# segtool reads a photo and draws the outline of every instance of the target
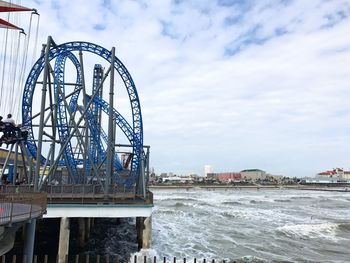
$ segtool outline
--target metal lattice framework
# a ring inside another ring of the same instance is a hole
[[[103,147],[103,140],[106,144],[107,136],[96,119],[96,113],[98,109],[108,115],[111,113],[108,103],[96,93],[91,95],[85,94],[84,99],[88,105],[78,105],[78,99],[84,86],[83,65],[73,53],[77,51],[81,53],[86,52],[92,53],[104,59],[113,66],[115,70],[119,75],[126,89],[130,102],[132,117],[132,124],[129,124],[126,120],[117,110],[113,108],[113,116],[109,116],[125,135],[129,141],[132,148],[132,156],[131,170],[128,176],[122,179],[118,178],[118,171],[123,170],[119,157],[115,155],[114,160],[115,182],[121,182],[126,186],[130,187],[137,182],[141,168],[143,140],[143,132],[141,110],[139,99],[136,88],[131,76],[126,68],[120,60],[116,57],[112,57],[112,52],[98,45],[86,42],[70,42],[59,45],[52,45],[37,61],[32,68],[28,76],[24,89],[22,105],[22,123],[28,130],[28,139],[26,144],[30,154],[35,158],[39,155],[41,165],[55,166],[53,159],[45,158],[38,149],[37,142],[41,140],[33,130],[33,120],[34,116],[33,112],[34,92],[37,86],[39,77],[48,66],[53,79],[54,97],[49,99],[54,101],[50,103],[52,118],[56,123],[52,123],[52,127],[57,127],[58,135],[58,139],[62,148],[62,157],[56,164],[60,166],[66,166],[71,176],[72,182],[77,183],[82,181],[81,177],[78,173],[77,166],[83,164],[89,168],[97,169],[93,163],[97,157],[105,159],[107,150]],[[72,142],[73,133],[78,142],[84,137],[78,129],[72,130],[71,125],[78,125],[74,117],[77,111],[81,112],[85,111],[84,116],[88,128],[85,132],[91,134],[90,139],[90,149],[97,148],[91,154],[86,148],[85,151],[88,155],[90,163],[77,158],[74,152]],[[67,58],[71,61],[76,70],[76,78],[74,90],[70,95],[67,95],[65,89],[65,71]],[[54,70],[51,68],[50,61],[55,60]],[[66,100],[70,97],[69,101]]]
[[[77,103],[78,98],[81,88],[82,83],[81,78],[81,70],[79,62],[77,58],[70,52],[66,52],[59,55],[56,60],[54,69],[56,80],[54,83],[54,93],[56,96],[55,100],[57,103],[57,112],[58,116],[57,121],[57,125],[60,141],[64,141],[68,139],[69,136],[68,119],[67,115],[71,114],[73,109]],[[66,110],[64,85],[65,81],[64,77],[64,73],[66,61],[67,58],[69,58],[75,66],[77,75],[76,84],[74,92],[75,92],[71,99],[69,111]],[[70,140],[65,148],[64,154],[65,158],[71,173],[75,181],[78,178],[77,163],[74,159],[73,155],[72,146]]]
[[[140,145],[139,138],[133,133],[133,129],[120,113],[115,109],[113,109],[113,119],[115,120],[116,124],[124,133],[127,137],[129,141],[133,146],[133,151],[134,153],[132,165],[132,170],[136,170],[138,169],[136,160],[140,160],[141,158],[141,151],[137,151],[137,145]],[[99,108],[101,108],[104,112],[108,114],[109,110],[109,106],[107,102],[105,102],[102,98],[98,97],[94,97],[93,99],[93,103]],[[129,178],[129,183],[133,181],[135,179],[133,178]],[[87,100],[91,100],[91,97],[87,95]]]

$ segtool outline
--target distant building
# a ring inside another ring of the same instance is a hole
[[[200,176],[194,172],[190,172],[188,175],[188,177],[193,178],[197,178]]]
[[[301,179],[301,184],[335,184],[333,185],[340,184],[350,184],[350,180],[342,178],[335,178],[331,177],[327,178],[323,177],[318,177],[314,178],[305,178]]]
[[[350,171],[344,171],[344,169],[340,168],[335,168],[332,170],[330,170],[318,173],[316,176],[318,178],[328,178],[345,179],[350,179]]]
[[[188,177],[184,177],[172,176],[173,177],[169,177],[163,178],[163,182],[166,183],[189,183],[193,182],[192,178]]]
[[[262,170],[258,169],[245,169],[240,172],[242,179],[249,179],[254,181],[258,179],[266,179],[266,172]]]
[[[227,182],[236,181],[240,181],[242,178],[240,173],[228,172],[226,173],[216,173],[217,180],[221,182]]]
[[[159,177],[162,178],[168,177],[168,174],[166,173],[161,173]]]
[[[204,176],[207,177],[209,173],[213,173],[213,167],[210,165],[205,165],[204,168]]]
[[[206,177],[207,179],[216,180],[217,180],[217,173],[208,173]]]

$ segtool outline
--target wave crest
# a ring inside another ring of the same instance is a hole
[[[335,223],[321,223],[317,224],[305,224],[287,225],[280,227],[277,228],[277,231],[289,237],[298,237],[306,239],[322,238],[331,239],[336,239],[336,232],[339,228],[339,225]]]

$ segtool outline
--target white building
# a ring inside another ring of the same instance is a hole
[[[166,183],[189,183],[193,181],[192,178],[187,177],[183,177],[174,176],[170,177],[163,178],[163,182]]]
[[[206,178],[209,173],[213,173],[213,167],[210,165],[205,165],[204,168],[204,175]]]
[[[258,169],[245,169],[240,172],[242,178],[245,179],[250,179],[254,181],[258,179],[262,179],[262,180],[266,178],[266,172],[262,170]]]
[[[344,169],[340,168],[335,168],[332,170],[330,170],[318,173],[316,176],[316,178],[331,178],[346,179],[350,179],[350,171],[345,171]]]

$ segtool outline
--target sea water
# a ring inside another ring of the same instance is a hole
[[[165,256],[168,262],[172,262],[175,256],[180,263],[185,257],[189,263],[196,257],[198,263],[205,259],[226,260],[240,262],[350,262],[350,192],[338,192],[274,189],[213,189],[209,190],[197,188],[191,189],[172,189],[152,190],[154,194],[154,207],[152,217],[152,249],[137,252],[135,227],[133,219],[123,219],[117,224],[108,221],[102,224],[106,229],[98,230],[103,239],[99,238],[98,244],[92,240],[90,253],[118,255],[124,261],[132,262],[135,255],[143,262],[144,254],[150,258],[157,257],[160,263]]]
[[[160,257],[174,258],[221,259],[254,262],[286,261],[291,262],[350,262],[350,192],[307,191],[303,190],[267,189],[216,189],[209,190],[197,189],[153,190],[154,198],[152,250]]]

